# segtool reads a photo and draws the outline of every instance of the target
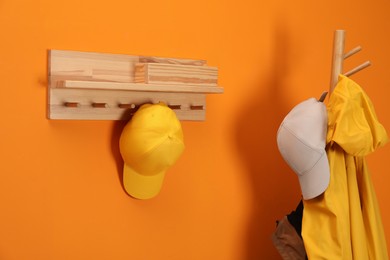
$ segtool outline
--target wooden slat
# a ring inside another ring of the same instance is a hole
[[[196,66],[204,66],[208,63],[204,60],[187,59],[169,58],[158,57],[148,56],[140,56],[139,58],[139,62],[144,63],[152,63],[171,64],[191,65]]]
[[[64,80],[54,87],[72,88],[87,89],[91,89],[92,92],[96,89],[124,90],[134,91],[151,92],[161,92],[184,93],[223,93],[224,89],[222,87],[204,86],[180,85],[166,85],[154,84],[132,83],[104,82],[93,81]]]
[[[83,78],[87,80],[107,80],[121,82],[134,82],[134,65],[140,61],[138,56],[115,54],[111,54],[88,52],[69,51],[51,50],[49,56],[50,60],[49,67],[49,76],[62,76]]]
[[[195,66],[187,65],[169,64],[147,63],[139,63],[135,65],[135,77],[134,79],[136,83],[163,84],[189,85],[210,86],[217,86],[218,80],[218,70],[216,67],[204,66]]]

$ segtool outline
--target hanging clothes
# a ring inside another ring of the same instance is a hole
[[[273,233],[271,237],[273,243],[283,260],[306,260],[307,258],[303,242],[301,235],[302,219],[303,209],[303,203],[301,199],[298,205],[295,210],[290,212],[290,214],[286,215],[282,219],[277,221],[276,229]]]
[[[330,166],[330,183],[326,191],[321,195],[313,199],[304,201],[304,210],[302,224],[302,235],[307,255],[310,260],[322,259],[343,260],[353,259],[358,260],[383,260],[388,259],[387,247],[378,203],[367,165],[364,157],[385,144],[389,139],[383,126],[379,123],[372,104],[369,98],[359,85],[347,77],[340,75],[338,83],[329,99],[328,106],[328,121],[327,144],[326,150]]]

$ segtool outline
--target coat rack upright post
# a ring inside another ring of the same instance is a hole
[[[356,47],[347,53],[344,53],[345,43],[345,36],[346,32],[343,30],[337,30],[334,32],[333,47],[332,65],[331,76],[329,94],[331,94],[337,84],[339,75],[342,74],[349,77],[350,76],[371,65],[371,61],[366,61],[358,66],[347,72],[343,74],[343,61],[349,57],[350,57],[358,52],[362,49],[360,45]]]
[[[345,43],[345,31],[343,30],[337,30],[334,32],[333,47],[332,67],[331,74],[331,78],[329,94],[331,94],[333,91],[337,83],[339,74],[341,74],[343,70],[344,51]]]

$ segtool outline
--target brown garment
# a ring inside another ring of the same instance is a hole
[[[298,235],[294,227],[290,223],[287,218],[287,215],[283,219],[278,222],[275,232],[272,235],[272,240],[274,245],[284,260],[303,260],[307,259],[306,257],[306,253],[303,242],[302,238]]]

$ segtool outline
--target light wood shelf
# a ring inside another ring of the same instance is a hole
[[[49,50],[48,119],[75,120],[128,120],[140,105],[147,103],[153,103],[164,102],[174,110],[180,120],[203,121],[206,116],[206,94],[222,94],[225,90],[217,84],[217,68],[207,66],[207,62],[203,60],[169,58],[86,52],[55,50]],[[150,71],[141,71],[150,79],[152,74],[158,76],[159,81],[144,81],[154,83],[135,83],[136,67],[146,69],[151,68]],[[139,66],[144,62],[146,66]]]

